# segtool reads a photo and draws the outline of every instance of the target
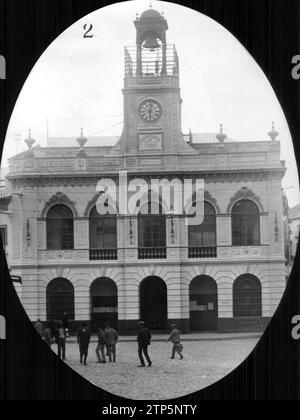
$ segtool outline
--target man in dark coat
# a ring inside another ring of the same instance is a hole
[[[138,353],[141,364],[140,363],[139,367],[145,367],[145,362],[143,357],[143,353],[148,363],[149,368],[152,364],[148,352],[148,346],[150,345],[151,335],[150,330],[146,327],[144,322],[141,320],[138,324],[138,332],[137,336],[138,348]]]
[[[85,324],[79,329],[77,337],[77,341],[79,345],[80,357],[80,364],[84,363],[85,366],[87,366],[88,347],[89,347],[90,340],[91,334],[87,324]]]

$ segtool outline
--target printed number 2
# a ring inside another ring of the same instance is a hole
[[[87,30],[87,26],[89,25],[85,24],[83,27],[83,29],[87,32],[85,32],[83,37],[86,38],[92,38],[93,36],[93,34],[89,34],[92,30],[93,29],[93,25],[91,23],[88,28]]]
[[[297,55],[292,58],[292,64],[295,64],[295,68],[294,66],[292,70],[292,75],[293,79],[298,80],[300,79],[300,55]]]
[[[4,56],[0,55],[0,79],[6,79],[6,62]]]

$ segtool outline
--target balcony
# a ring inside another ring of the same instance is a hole
[[[188,258],[216,258],[217,256],[217,247],[215,246],[212,246],[208,247],[189,247],[188,250]]]
[[[274,255],[270,254],[269,245],[261,245],[259,246],[238,247],[228,246],[186,247],[187,246],[164,247],[147,247],[115,248],[59,250],[38,249],[37,254],[37,261],[41,264],[54,264],[61,263],[66,264],[82,262],[83,263],[99,261],[103,263],[110,262],[112,263],[117,261],[126,262],[140,260],[150,261],[153,260],[167,260],[167,258],[171,261],[178,260],[184,262],[190,260],[204,259],[208,260],[217,259],[220,261],[229,261],[246,260],[253,261],[257,259],[273,259],[284,258],[284,255]]]
[[[165,247],[140,247],[138,250],[138,258],[141,259],[165,259],[167,256],[167,248]]]
[[[113,249],[108,248],[106,249],[90,249],[89,252],[89,260],[93,261],[98,260],[117,260],[118,258],[118,253],[116,248],[111,248]]]

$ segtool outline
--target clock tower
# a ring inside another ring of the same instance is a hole
[[[188,145],[182,138],[181,123],[181,102],[179,82],[179,62],[175,45],[167,44],[166,33],[168,26],[167,21],[162,14],[150,8],[134,21],[136,32],[136,46],[124,48],[125,62],[125,72],[123,93],[124,97],[124,127],[120,140],[111,153],[130,156],[149,155],[169,155],[172,162],[176,162],[170,157],[183,153],[194,154],[195,150]]]

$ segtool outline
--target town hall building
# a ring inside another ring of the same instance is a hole
[[[17,285],[19,297],[30,319],[43,321],[60,320],[65,312],[73,326],[89,320],[93,327],[109,322],[124,333],[136,330],[138,320],[143,319],[152,330],[165,330],[174,321],[182,331],[263,331],[276,309],[286,286],[283,228],[283,209],[281,184],[286,168],[280,157],[280,144],[274,125],[265,141],[233,141],[224,134],[222,126],[219,133],[183,135],[181,127],[181,102],[179,60],[175,46],[167,43],[166,36],[168,25],[164,16],[151,8],[135,19],[136,46],[125,48],[124,103],[124,128],[118,139],[85,138],[83,133],[76,139],[55,140],[50,138],[47,147],[37,147],[31,133],[26,141],[29,149],[10,158],[5,193],[0,201],[3,210],[0,216],[0,227],[5,233],[9,251],[7,256],[12,275],[21,277],[23,283]],[[157,214],[144,214],[140,211],[126,216],[117,212],[99,215],[97,204],[100,194],[97,190],[98,181],[104,178],[113,180],[118,188],[119,173],[126,171],[128,180],[143,179],[150,185],[152,179],[180,179],[202,179],[204,183],[204,219],[201,225],[188,224],[181,215],[165,211],[161,202]]]

